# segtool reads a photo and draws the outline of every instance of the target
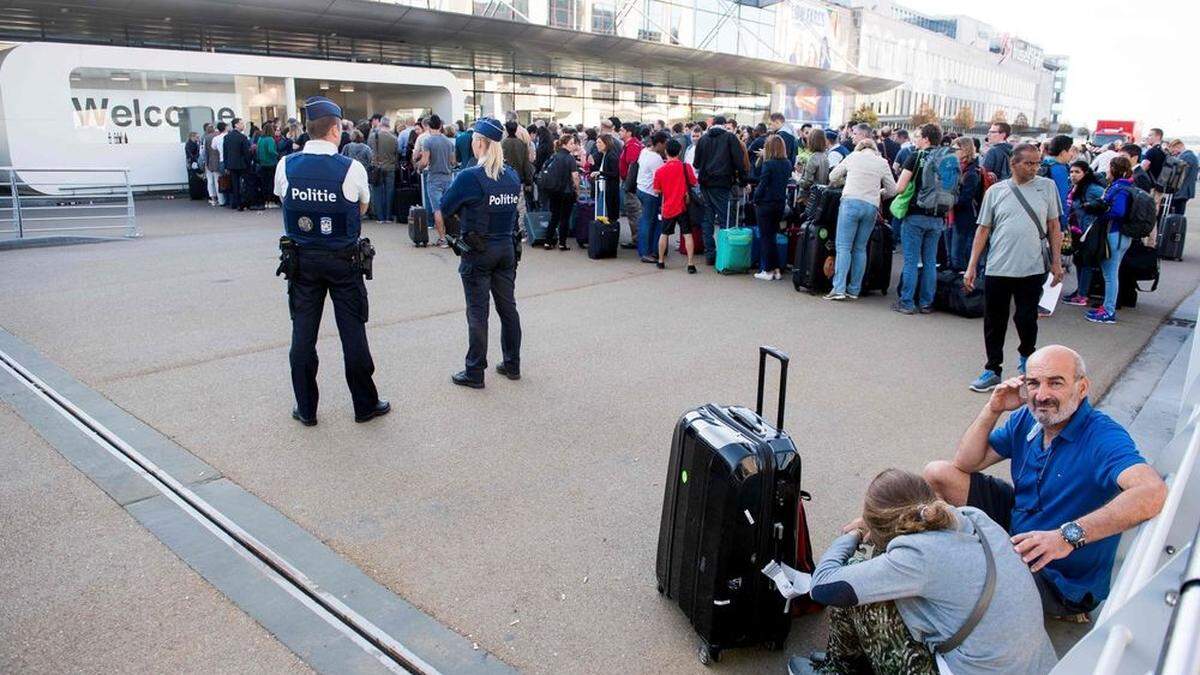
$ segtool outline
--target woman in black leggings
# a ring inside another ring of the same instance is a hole
[[[575,157],[577,142],[574,134],[564,134],[555,143],[556,152],[547,160],[551,174],[551,182],[556,188],[547,195],[549,203],[550,217],[544,248],[549,251],[557,244],[559,250],[570,250],[567,243],[571,228],[571,216],[575,205],[579,187],[579,166]]]
[[[597,149],[600,159],[591,175],[594,180],[603,179],[605,184],[604,194],[605,200],[603,212],[597,208],[597,215],[603,214],[608,217],[610,222],[615,222],[620,213],[619,199],[620,195],[619,158],[616,148],[615,140],[612,135],[607,133],[600,135],[597,139]]]

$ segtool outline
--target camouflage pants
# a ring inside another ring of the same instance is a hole
[[[861,673],[880,675],[936,675],[938,670],[930,650],[912,638],[894,603],[890,601],[849,608],[832,608],[830,614],[830,632],[827,649],[828,660],[822,665],[821,672],[851,675]],[[848,563],[852,564],[864,560],[866,556],[860,551]]]

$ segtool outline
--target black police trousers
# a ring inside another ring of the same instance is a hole
[[[369,414],[378,402],[378,393],[372,379],[374,368],[365,330],[368,314],[368,300],[366,287],[360,272],[354,269],[349,260],[322,252],[308,252],[301,250],[299,254],[298,270],[288,284],[289,304],[293,327],[290,353],[291,377],[299,414],[306,418],[315,418],[319,395],[316,378],[318,367],[316,344],[327,290],[332,300],[344,358],[345,375],[350,391],[356,416]]]
[[[487,251],[466,253],[461,258],[459,269],[464,288],[469,346],[465,361],[466,374],[475,381],[482,381],[487,365],[489,302],[489,293],[494,301],[501,324],[501,343],[504,366],[512,372],[520,372],[520,359],[521,327],[515,299],[516,260],[513,240],[508,239],[501,241],[488,241]]]

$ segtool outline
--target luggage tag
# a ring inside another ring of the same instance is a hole
[[[785,598],[784,613],[789,613],[791,600],[811,592],[812,583],[810,574],[804,573],[776,561],[771,561],[763,568],[762,573],[770,578],[774,583],[781,596]]]

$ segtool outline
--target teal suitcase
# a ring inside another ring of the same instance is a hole
[[[715,267],[717,272],[723,274],[739,274],[749,272],[751,265],[753,242],[753,231],[749,228],[741,227],[719,229],[716,233],[716,256]]]

